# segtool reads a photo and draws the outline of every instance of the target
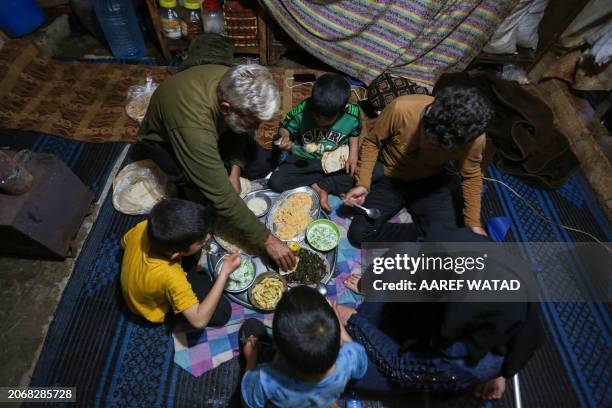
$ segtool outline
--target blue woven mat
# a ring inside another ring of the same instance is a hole
[[[121,252],[119,238],[142,218],[118,214],[107,199],[81,253],[49,330],[32,382],[36,386],[60,385],[77,387],[77,398],[80,406],[155,407],[217,407],[230,405],[240,380],[240,367],[236,357],[197,378],[173,363],[174,352],[170,326],[146,324],[127,312],[118,290]],[[610,322],[606,305],[593,303],[542,304],[547,336],[547,342],[521,373],[523,404],[530,407],[610,406]],[[503,180],[522,195],[545,215],[561,223],[585,230],[603,240],[610,240],[612,229],[593,199],[592,193],[580,174],[573,175],[563,188],[552,192],[540,191],[528,187],[517,179],[500,174],[495,168],[491,168],[488,175]],[[508,238],[520,242],[537,241],[563,241],[584,240],[581,236],[566,232],[536,217],[524,203],[496,184],[487,183],[483,198],[483,220],[505,215],[512,220]],[[483,406],[467,394],[449,396],[415,394],[390,406],[447,406],[454,407]],[[513,407],[511,386],[501,401],[493,405],[503,407]],[[344,240],[341,250],[352,251]],[[563,285],[562,281],[549,280],[551,285]],[[382,406],[378,401],[363,406]],[[554,269],[542,272],[554,276]]]

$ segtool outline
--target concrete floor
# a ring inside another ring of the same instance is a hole
[[[75,259],[67,259],[63,261],[50,261],[0,257],[0,386],[28,385],[32,371],[53,315],[71,273]],[[83,224],[78,234],[78,242],[80,246],[92,226],[93,217],[89,216]]]

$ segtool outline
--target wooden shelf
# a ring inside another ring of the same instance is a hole
[[[190,43],[188,40],[182,38],[177,40],[168,40],[168,39],[164,37],[163,39],[165,42],[169,50],[174,52],[177,51],[181,51],[185,50],[189,47]]]
[[[518,53],[512,54],[499,54],[483,53],[479,54],[477,58],[477,62],[482,63],[518,64],[530,64],[536,61],[536,55],[533,50],[523,49],[519,49]]]
[[[269,24],[272,22],[257,2],[253,2],[257,20],[257,46],[235,46],[234,51],[235,54],[241,54],[258,55],[261,64],[266,65],[274,62],[280,58],[280,47],[276,44],[274,36],[270,29]],[[157,4],[157,0],[146,0],[147,7],[156,35],[162,55],[168,61],[172,59],[173,53],[179,52],[188,49],[190,42],[185,39],[175,40],[169,40],[164,37],[161,30],[160,18]]]

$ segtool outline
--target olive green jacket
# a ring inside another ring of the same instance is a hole
[[[172,76],[159,85],[152,97],[145,117],[139,129],[138,140],[148,140],[169,143],[188,178],[213,205],[218,215],[226,219],[234,227],[244,233],[244,237],[250,242],[262,245],[268,234],[268,230],[246,206],[229,181],[227,169],[219,151],[219,142],[221,137],[238,137],[232,133],[226,133],[223,117],[220,112],[216,95],[216,86],[228,67],[219,65],[203,65],[189,68]],[[226,162],[244,167],[244,160],[240,143],[228,143],[236,149],[227,153]]]

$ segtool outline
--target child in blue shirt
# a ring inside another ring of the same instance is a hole
[[[367,356],[364,347],[353,341],[344,328],[339,323],[336,313],[323,296],[309,286],[298,286],[285,293],[277,307],[273,322],[273,337],[277,352],[272,362],[257,365],[257,341],[266,335],[265,328],[262,323],[254,319],[247,320],[241,330],[241,338],[246,340],[243,350],[246,361],[246,369],[241,386],[241,392],[244,405],[250,408],[269,406],[278,407],[313,407],[329,408],[340,397],[349,380],[362,378],[367,368]]]

